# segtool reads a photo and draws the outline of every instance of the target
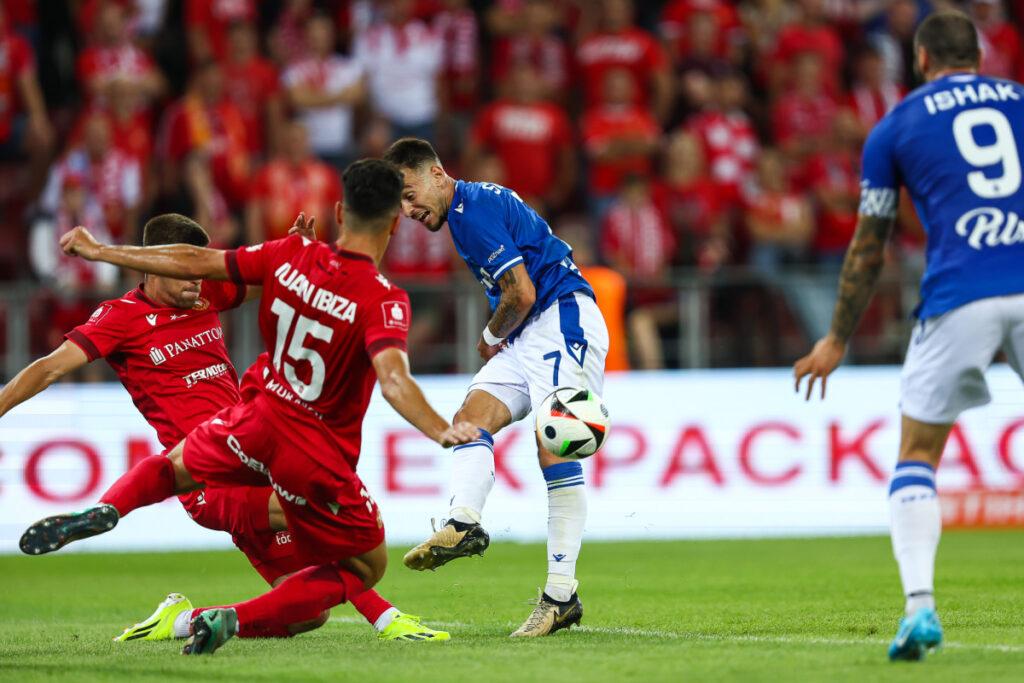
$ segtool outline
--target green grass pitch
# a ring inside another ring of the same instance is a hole
[[[168,591],[185,592],[197,605],[242,600],[263,590],[263,584],[238,552],[119,555],[57,554],[40,558],[0,557],[0,680],[198,680],[467,681],[688,680],[967,681],[1024,680],[1024,532],[945,533],[939,553],[937,592],[948,645],[922,663],[889,663],[885,655],[903,605],[888,538],[862,538],[586,544],[579,570],[585,627],[534,641],[511,640],[506,636],[525,619],[545,571],[542,546],[495,543],[485,557],[457,561],[435,572],[413,573],[400,564],[400,548],[392,549],[390,570],[377,589],[401,609],[424,617],[424,622],[453,632],[448,643],[379,643],[370,627],[346,604],[334,609],[332,621],[319,631],[286,640],[233,640],[212,657],[180,657],[181,641],[114,643],[109,640],[125,626],[145,617]]]

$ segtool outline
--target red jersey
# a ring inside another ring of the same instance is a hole
[[[559,164],[559,156],[572,142],[571,124],[566,113],[556,105],[546,102],[523,104],[507,101],[498,101],[484,108],[475,122],[471,135],[475,142],[494,151],[501,160],[506,170],[506,185],[524,197],[543,198],[555,183]]]
[[[632,27],[618,33],[598,32],[585,39],[579,46],[576,56],[583,79],[583,85],[586,107],[593,107],[603,101],[603,82],[606,73],[612,69],[625,68],[633,75],[636,88],[635,105],[649,107],[651,102],[650,83],[653,74],[668,67],[668,56],[655,37],[642,29]]]
[[[76,62],[77,77],[83,84],[98,78],[107,81],[121,79],[134,82],[148,77],[157,68],[148,53],[129,43],[113,47],[93,45],[80,52]]]
[[[18,80],[33,70],[33,54],[28,42],[19,36],[0,27],[0,143],[5,142],[10,135],[12,122],[21,105],[18,89]]]
[[[276,159],[267,163],[257,175],[250,189],[250,199],[263,202],[262,219],[267,241],[286,237],[295,217],[303,210],[319,217],[329,217],[333,214],[335,202],[341,199],[342,190],[337,171],[326,163],[313,159],[306,160],[298,164],[282,159]]]
[[[704,145],[710,178],[723,190],[722,200],[730,203],[738,203],[741,186],[749,179],[753,171],[759,146],[756,132],[748,116],[741,110],[726,112],[710,109],[695,115],[686,122],[686,128],[700,137]]]
[[[191,30],[197,30],[205,34],[211,48],[213,57],[222,60],[227,56],[227,34],[229,26],[235,22],[255,22],[257,18],[256,0],[186,0],[184,9],[186,27]]]
[[[392,347],[405,350],[411,314],[407,293],[385,280],[368,256],[292,234],[287,238],[226,252],[226,265],[232,281],[263,286],[258,324],[267,350],[243,376],[242,395],[247,402],[262,393],[279,406],[280,414],[294,430],[311,430],[328,436],[345,462],[333,467],[331,453],[316,458],[321,466],[348,474],[356,469],[360,450],[361,426],[376,378],[370,359],[379,352]]]
[[[743,29],[737,10],[732,4],[719,0],[670,0],[663,8],[658,24],[658,30],[661,35],[673,48],[674,55],[687,55],[690,50],[688,37],[691,19],[695,14],[702,13],[710,14],[714,19],[718,32],[715,48],[716,57],[725,57],[729,45],[743,41]]]
[[[860,195],[860,185],[861,167],[859,154],[852,152],[827,152],[821,153],[812,158],[808,165],[807,175],[813,190],[836,192],[845,192],[846,198],[845,206],[827,208],[823,206],[819,209],[817,230],[814,240],[815,250],[819,253],[838,253],[846,250],[855,232]]]
[[[224,81],[227,97],[239,111],[246,129],[246,138],[249,151],[255,155],[266,149],[264,126],[264,117],[268,102],[278,94],[280,76],[273,62],[260,58],[255,58],[245,63],[224,63]]]
[[[585,149],[592,154],[606,145],[620,139],[656,139],[661,132],[659,124],[647,111],[639,108],[623,108],[603,107],[586,113],[582,122],[582,135]],[[649,156],[635,155],[620,158],[613,161],[591,161],[590,190],[602,194],[608,194],[617,191],[623,178],[630,174],[649,176],[653,169],[653,161]]]
[[[85,323],[67,333],[66,338],[80,347],[91,361],[103,357],[114,370],[140,412],[157,433],[160,443],[168,449],[182,440],[192,429],[222,409],[239,401],[238,378],[228,356],[218,312],[238,306],[245,298],[246,287],[228,283],[205,281],[196,305],[191,309],[161,306],[146,296],[141,286],[119,298],[103,302]]]
[[[497,83],[503,82],[513,67],[524,63],[532,65],[553,94],[559,93],[568,85],[571,71],[570,53],[565,39],[555,34],[549,34],[539,37],[525,35],[503,38],[496,41],[491,64],[492,80]]]
[[[832,26],[826,24],[810,27],[799,24],[792,24],[783,28],[779,33],[773,61],[787,66],[795,57],[804,52],[815,52],[822,60],[823,79],[828,90],[833,93],[839,90],[841,70],[845,56],[845,50],[838,31]]]

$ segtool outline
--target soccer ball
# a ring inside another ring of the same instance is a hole
[[[609,429],[609,412],[598,395],[584,388],[564,387],[555,390],[542,401],[537,409],[536,428],[540,443],[551,453],[566,459],[579,460],[593,455],[604,443]]]

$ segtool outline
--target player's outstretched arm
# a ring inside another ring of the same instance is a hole
[[[526,319],[536,300],[536,290],[524,264],[520,263],[506,270],[497,281],[502,294],[500,300],[478,343],[478,351],[485,361],[494,356],[501,348],[501,343],[491,344],[494,339],[503,340],[510,334]],[[487,339],[488,332],[493,338]]]
[[[805,397],[809,399],[816,380],[821,379],[821,397],[825,395],[827,377],[839,364],[845,354],[848,342],[873,295],[884,263],[885,246],[894,224],[894,218],[859,214],[856,230],[843,262],[839,284],[839,291],[829,334],[817,342],[811,353],[797,361],[794,366],[795,388],[798,393],[802,379],[810,375]]]
[[[89,362],[87,355],[83,350],[71,341],[65,341],[62,345],[48,355],[33,362],[20,372],[0,390],[0,418],[12,409],[48,387],[50,384]]]
[[[60,245],[66,254],[92,261],[101,261],[151,274],[187,280],[198,279],[229,280],[224,251],[183,244],[142,247],[100,244],[84,227],[79,226],[61,236]]]
[[[479,437],[479,429],[464,421],[452,426],[433,409],[410,373],[407,353],[397,348],[388,348],[374,355],[372,363],[381,387],[382,395],[401,416],[427,436],[445,448],[472,441]]]

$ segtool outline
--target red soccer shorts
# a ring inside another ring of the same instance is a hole
[[[384,529],[377,507],[359,478],[342,457],[325,426],[286,419],[280,415],[281,407],[272,403],[273,399],[260,395],[248,401],[226,408],[194,430],[186,439],[183,457],[185,467],[195,479],[211,486],[226,487],[271,485],[281,502],[298,556],[305,566],[322,564],[368,552],[384,541]]]
[[[202,490],[179,496],[182,505],[197,524],[212,529],[230,533],[235,544],[247,557],[258,573],[270,584],[281,577],[295,572],[308,566],[297,555],[289,532],[274,532],[269,528],[268,505],[273,489],[268,486],[256,487],[207,487]]]

